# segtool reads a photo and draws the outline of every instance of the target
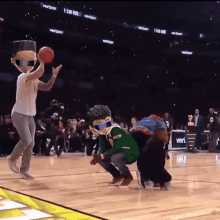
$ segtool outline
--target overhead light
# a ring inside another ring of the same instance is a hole
[[[161,30],[161,34],[166,34],[166,30]]]
[[[202,34],[200,34],[200,38],[203,38],[205,36]]]
[[[114,44],[114,41],[107,40],[103,39],[103,41],[102,39],[103,43],[112,44]]]
[[[96,16],[92,16],[90,15],[84,14],[84,17],[92,20],[97,20],[97,17]]]
[[[182,54],[191,55],[193,54],[193,52],[187,51],[182,51]]]
[[[140,26],[136,27],[140,30],[149,31],[149,28],[144,27]]]
[[[58,34],[63,34],[65,32],[63,31],[62,31],[54,29],[50,29],[49,28],[50,32]]]
[[[171,32],[172,35],[177,35],[182,36],[182,33],[178,32]]]

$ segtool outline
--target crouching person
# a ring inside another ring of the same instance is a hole
[[[145,185],[146,181],[150,180],[152,181],[160,184],[161,189],[167,190],[168,183],[170,182],[172,178],[170,174],[166,171],[165,166],[166,151],[163,148],[165,143],[169,142],[168,141],[168,134],[166,129],[164,128],[160,128],[155,131],[155,132],[154,136],[149,138],[146,143],[137,161],[137,165],[139,172],[138,171],[139,175],[138,177],[139,185],[143,188],[145,188]]]
[[[113,181],[109,184],[114,184],[118,183],[122,181],[119,188],[128,188],[133,178],[131,174],[127,165],[135,162],[139,156],[139,148],[136,142],[131,135],[124,130],[117,124],[112,122],[112,118],[110,109],[106,106],[102,105],[96,105],[88,111],[88,115],[90,122],[90,129],[95,131],[99,133],[99,148],[101,154],[95,154],[94,158],[91,162],[91,165],[98,163],[108,172],[113,176]]]

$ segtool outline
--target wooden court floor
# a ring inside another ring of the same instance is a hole
[[[65,154],[58,158],[56,156],[46,157],[41,156],[33,157],[30,173],[35,177],[35,180],[24,180],[9,170],[6,158],[0,158],[0,187],[6,188],[45,200],[106,219],[131,220],[176,220],[180,219],[199,220],[220,220],[220,165],[217,158],[215,153],[201,153],[195,154],[179,152],[172,152],[170,155],[170,160],[166,161],[166,168],[173,177],[169,191],[161,191],[157,188],[149,187],[145,189],[138,188],[136,173],[136,164],[132,164],[130,167],[134,180],[129,189],[120,189],[115,186],[108,186],[107,182],[111,180],[111,176],[98,165],[92,167],[89,163],[92,158],[81,153],[71,154]]]

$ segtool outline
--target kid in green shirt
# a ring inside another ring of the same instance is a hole
[[[136,142],[131,135],[124,130],[117,124],[112,122],[112,118],[110,109],[106,106],[102,105],[96,105],[88,111],[88,115],[90,124],[90,129],[95,131],[99,133],[99,146],[101,154],[94,155],[94,159],[91,162],[92,166],[98,163],[108,172],[112,174],[113,178],[112,184],[120,183],[123,178],[123,182],[120,184],[120,188],[128,188],[133,178],[126,164],[131,164],[135,162],[139,156],[140,152],[139,153],[139,148]]]

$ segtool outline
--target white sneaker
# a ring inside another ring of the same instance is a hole
[[[146,182],[140,172],[141,171],[138,171],[136,172],[137,176],[138,184],[140,188],[145,188],[145,184]]]
[[[11,161],[10,156],[7,157],[7,158],[10,169],[15,173],[19,173],[19,169],[16,165],[16,160],[15,162]]]
[[[24,179],[33,180],[34,178],[34,177],[30,175],[28,171],[24,172],[26,171],[21,171],[20,169],[20,176]]]

